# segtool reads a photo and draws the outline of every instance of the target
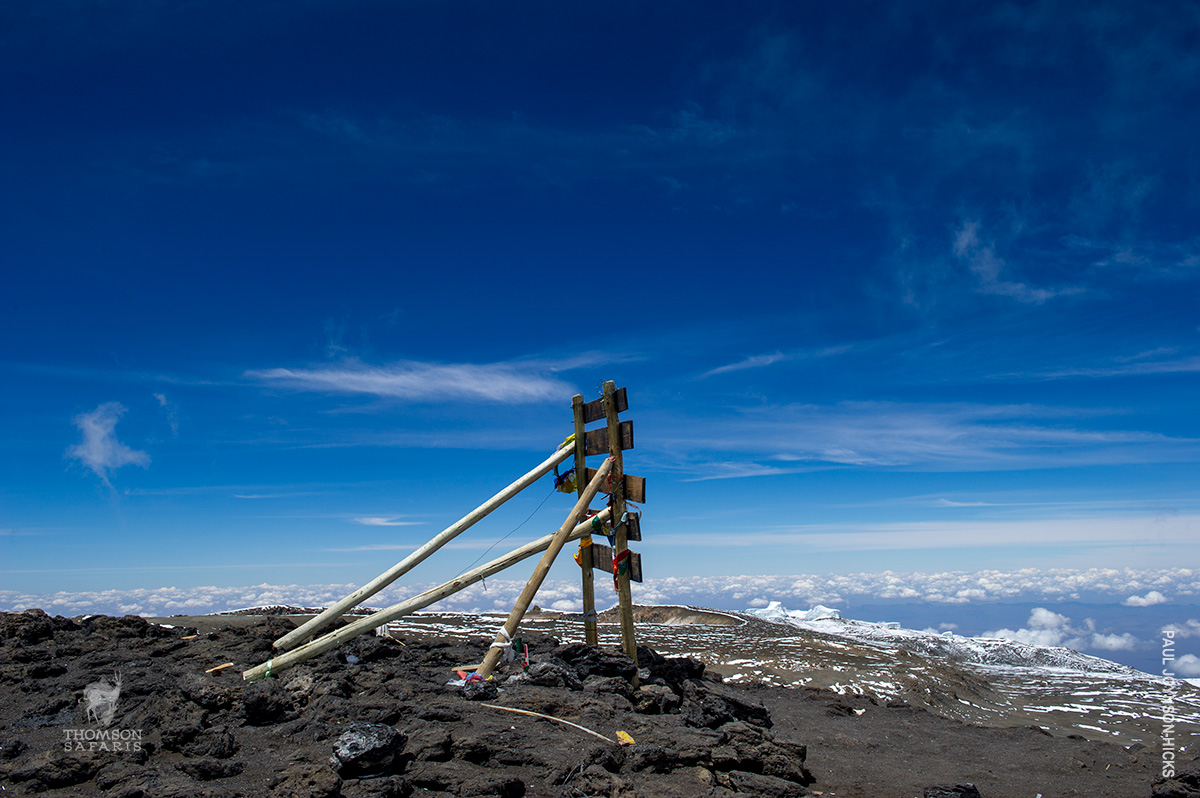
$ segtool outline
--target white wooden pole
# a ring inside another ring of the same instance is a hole
[[[481,666],[477,671],[481,678],[487,679],[495,668],[502,653],[502,647],[510,641],[558,554],[574,530],[579,528],[576,523],[586,509],[613,466],[613,457],[608,457],[603,463],[578,499],[576,504],[543,555],[508,618],[485,657]],[[583,527],[591,529],[590,519]]]
[[[276,649],[287,650],[294,648],[302,641],[342,616],[346,611],[379,592],[428,557],[446,543],[476,523],[519,492],[535,482],[573,454],[575,450],[570,446],[564,446],[545,461],[452,525],[448,527],[393,567],[373,580],[336,603],[312,619],[275,641],[273,645]]]
[[[326,634],[317,639],[243,672],[243,679],[250,681],[277,674],[296,664],[337,646],[346,641],[395,619],[411,614],[523,560],[548,549],[558,533],[545,536],[417,596],[398,603]],[[567,538],[571,540],[580,538],[592,530],[592,523],[591,519],[572,528]],[[602,523],[610,520],[611,512],[606,508],[596,516]]]

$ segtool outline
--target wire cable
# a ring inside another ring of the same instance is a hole
[[[503,536],[497,540],[473,562],[458,572],[454,578],[456,578],[472,568],[477,564],[498,545],[516,532],[532,519],[551,497],[557,492],[556,488],[552,487],[549,493],[527,518]]]

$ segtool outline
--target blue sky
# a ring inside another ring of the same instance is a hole
[[[1200,13],[1194,3],[530,4],[346,2],[130,3],[37,1],[0,8],[3,171],[0,396],[0,586],[8,595],[361,583],[543,459],[570,430],[570,396],[596,397],[602,379],[628,386],[636,441],[627,469],[649,479],[642,551],[651,578],[983,571],[1200,568],[1200,426],[1195,413],[1200,371],[1200,158],[1194,140],[1200,125]],[[539,484],[422,567],[421,580],[451,577],[537,509],[551,489]],[[555,495],[501,549],[555,529],[571,503]],[[1200,583],[1174,570],[1166,601],[1195,595]],[[1139,576],[1113,588],[1119,601],[1151,584]]]

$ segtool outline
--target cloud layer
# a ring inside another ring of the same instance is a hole
[[[633,586],[634,601],[650,604],[677,603],[728,608],[762,606],[771,599],[793,607],[850,602],[891,601],[959,605],[975,602],[1071,600],[1121,604],[1124,596],[1151,588],[1170,599],[1194,603],[1200,595],[1200,570],[1179,568],[1156,570],[1112,569],[899,573],[697,576],[654,579]],[[111,612],[145,614],[199,613],[271,604],[321,605],[330,603],[353,591],[355,585],[261,585],[242,587],[163,588],[34,594],[0,589],[0,611],[36,607],[64,614]],[[470,611],[509,610],[525,584],[522,580],[488,579],[435,605],[442,610]],[[1050,610],[1038,610],[1031,616],[1024,634],[1062,640],[1089,631]],[[565,601],[561,608],[572,609],[579,596],[578,582],[549,580],[535,598],[543,606]],[[373,606],[385,606],[435,586],[431,583],[404,583],[389,587],[370,602]],[[1200,621],[1192,619],[1175,626],[1178,637],[1200,636]],[[608,595],[598,590],[598,601],[604,602]]]

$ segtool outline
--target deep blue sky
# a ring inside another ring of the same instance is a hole
[[[1200,8],[1194,3],[800,3],[18,2],[0,6],[1,169],[0,588],[24,594],[216,586],[362,583],[545,457],[570,429],[570,395],[594,398],[604,378],[628,386],[637,444],[627,469],[649,478],[642,551],[651,578],[1041,569],[1200,568],[1200,390]],[[422,568],[422,581],[450,577],[531,513],[550,491],[540,484]],[[557,528],[571,501],[557,495],[499,550]],[[1191,572],[1161,586],[1165,603],[1197,591]],[[1113,596],[1153,586],[1118,581]]]

